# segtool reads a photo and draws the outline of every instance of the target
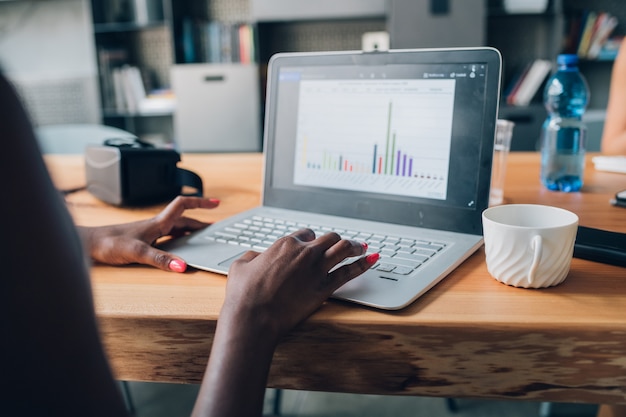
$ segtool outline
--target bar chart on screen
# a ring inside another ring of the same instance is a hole
[[[367,79],[359,81],[321,80],[302,81],[300,90],[296,148],[297,156],[294,168],[294,182],[299,185],[328,187],[341,189],[440,199],[446,198],[450,151],[455,81],[448,79],[399,80],[395,79]]]

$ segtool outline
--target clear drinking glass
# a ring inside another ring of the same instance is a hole
[[[489,206],[500,205],[503,201],[505,176],[506,172],[506,164],[511,142],[514,122],[508,120],[498,119],[496,127],[495,136],[492,169],[491,185],[490,189]]]

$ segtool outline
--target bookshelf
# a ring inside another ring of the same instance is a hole
[[[192,64],[223,69],[243,65],[256,66],[258,77],[255,82],[260,92],[261,114],[263,110],[266,65],[271,55],[275,52],[360,49],[363,32],[390,31],[391,48],[407,47],[462,46],[459,42],[480,43],[498,48],[504,57],[502,92],[526,66],[538,59],[544,59],[554,63],[558,54],[564,51],[570,23],[590,10],[598,12],[608,11],[619,20],[613,34],[624,34],[626,25],[626,2],[619,0],[548,0],[546,11],[511,13],[504,8],[504,0],[478,0],[474,3],[461,0],[442,2],[426,0],[345,0],[340,5],[328,0],[313,8],[302,0],[117,0],[113,1],[91,0],[94,11],[94,34],[96,46],[125,45],[129,63],[140,69],[148,91],[153,88],[171,87],[171,73],[177,67]],[[247,23],[253,32],[252,51],[249,62],[240,63],[235,57],[217,60],[209,45],[216,37],[209,35],[210,30],[223,33],[223,27],[235,28]],[[590,85],[591,93],[590,110],[603,110],[606,105],[612,60],[582,59],[580,66]],[[510,118],[518,124],[516,131],[538,132],[543,121],[541,99],[542,85],[524,106],[508,106],[503,96],[500,117]],[[147,130],[156,123],[157,129],[166,130],[173,116],[165,112],[153,115],[120,112],[108,105],[104,107],[105,123],[131,130]],[[115,5],[142,2],[152,7],[147,19],[138,19],[132,14],[105,14],[102,10],[115,10]],[[415,18],[403,20],[403,16],[413,16],[420,7],[419,19],[427,19],[422,26],[447,20],[450,24],[435,24],[428,37],[415,33]],[[471,25],[452,24],[452,19],[458,14]],[[458,9],[471,3],[471,19]],[[434,7],[434,3],[447,4],[447,8]],[[446,45],[435,44],[445,38]]]
[[[211,66],[218,66],[222,72],[228,73],[230,65],[235,73],[238,66],[256,66],[256,27],[250,23],[242,1],[224,2],[221,6],[210,0],[91,0],[94,37],[99,78],[103,123],[127,130],[151,141],[169,144],[176,141],[177,98],[172,86],[172,72],[178,67],[191,64],[210,70]],[[259,70],[247,71],[256,83]],[[249,114],[241,117],[260,118],[260,114]]]
[[[616,0],[550,0],[545,11],[538,13],[506,13],[500,0],[488,0],[487,44],[494,46],[502,52],[504,62],[502,87],[503,95],[501,102],[500,117],[510,119],[517,123],[514,133],[513,143],[521,143],[521,150],[534,150],[546,114],[542,104],[542,93],[547,77],[543,81],[527,105],[523,106],[514,106],[507,104],[507,94],[521,72],[533,62],[539,59],[549,60],[555,68],[557,55],[561,53],[578,53],[581,35],[580,30],[575,30],[574,25],[592,12],[597,15],[607,12],[617,19],[617,24],[613,29],[611,35],[624,35],[626,26],[626,3]],[[584,53],[581,57],[580,67],[590,86],[591,96],[588,113],[601,114],[606,107],[613,59],[609,58],[591,57]],[[598,125],[591,128],[596,136],[600,136],[602,120],[596,117],[592,123]],[[599,138],[592,138],[592,142],[599,143]],[[533,138],[528,138],[528,134],[534,134]]]
[[[494,1],[490,2],[487,36],[488,44],[497,47],[502,52],[504,60],[503,91],[508,89],[525,67],[537,59],[546,59],[555,63],[558,53],[574,53],[579,55],[583,72],[588,79],[596,80],[600,83],[589,85],[597,97],[590,105],[600,108],[605,106],[608,92],[608,78],[595,76],[593,72],[597,69],[604,75],[611,66],[616,52],[608,47],[597,49],[605,43],[597,42],[594,51],[590,55],[589,46],[583,48],[581,39],[585,21],[593,16],[611,17],[618,24],[611,27],[609,44],[616,45],[623,34],[626,21],[626,4],[604,0],[594,1],[553,0],[548,3],[548,8],[544,13],[508,14]],[[541,102],[540,94],[536,94],[533,103]]]
[[[103,124],[120,128],[157,142],[167,142],[172,136],[173,99],[169,90],[169,68],[173,60],[172,56],[170,20],[170,9],[164,0],[119,0],[111,1],[91,0],[94,38],[99,81]]]

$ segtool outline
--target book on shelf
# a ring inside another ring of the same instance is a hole
[[[542,59],[535,59],[522,74],[516,82],[515,86],[510,91],[506,98],[507,104],[517,106],[525,106],[529,105],[533,98],[537,93],[545,80],[550,73],[552,68],[552,63],[550,60]]]
[[[619,22],[616,16],[604,11],[585,10],[571,17],[569,23],[569,29],[566,44],[565,53],[573,53],[584,59],[599,59],[601,52],[612,35]]]
[[[504,95],[507,105],[514,105],[513,98],[520,86],[523,79],[529,70],[532,65],[532,62],[524,66],[524,68],[515,75],[509,85],[505,90]]]
[[[139,69],[134,66],[126,66],[124,69],[125,97],[127,101],[128,111],[135,113],[142,113],[143,111],[142,106],[147,96],[144,84]]]
[[[195,21],[193,30],[194,36],[187,36],[187,48],[193,48],[194,52],[194,62],[221,63],[238,63],[247,64],[256,62],[256,30],[253,24],[241,22],[199,21]]]
[[[115,108],[118,112],[144,115],[169,113],[173,112],[175,105],[175,97],[171,94],[153,92],[147,94],[143,80],[140,71],[137,67],[129,65],[125,65],[114,70],[115,93]]]
[[[239,61],[243,64],[249,64],[253,61],[254,53],[254,42],[252,30],[252,25],[242,24],[237,29],[238,33],[239,49]]]
[[[601,25],[598,27],[596,32],[592,34],[588,50],[585,58],[592,59],[597,59],[601,50],[606,43],[609,37],[618,24],[618,20],[615,16],[611,16],[604,12]]]
[[[108,109],[117,109],[114,76],[117,69],[128,63],[128,51],[123,48],[108,48],[100,47],[97,52],[99,69],[100,82],[102,98],[103,108]]]
[[[196,49],[194,35],[194,23],[190,18],[185,18],[182,22],[182,48],[183,58],[185,63],[192,63],[196,62]]]
[[[213,21],[209,22],[205,25],[204,32],[206,37],[204,45],[205,47],[204,54],[206,62],[211,62],[215,63],[221,61],[221,48],[220,23]]]
[[[239,50],[233,47],[236,41],[233,37],[233,30],[231,25],[227,24],[222,24],[220,27],[220,49],[221,47],[220,62],[225,63],[230,63],[237,60],[233,56],[234,52]]]
[[[127,110],[126,105],[126,101],[124,95],[124,83],[123,79],[122,68],[114,68],[113,71],[114,101],[114,107],[107,107],[112,108],[119,112],[123,112]]]
[[[577,50],[577,54],[582,57],[585,56],[588,49],[591,38],[593,32],[597,30],[598,15],[593,11],[591,11],[586,14],[586,18],[583,23],[584,23],[580,37]]]

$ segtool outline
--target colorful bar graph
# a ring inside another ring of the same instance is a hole
[[[399,177],[410,177],[424,179],[434,179],[438,177],[428,174],[421,174],[415,173],[413,167],[414,157],[404,151],[400,145],[402,141],[398,141],[397,134],[392,128],[393,110],[393,103],[391,100],[388,105],[387,122],[385,133],[384,144],[374,143],[370,156],[359,155],[355,156],[343,154],[329,150],[324,150],[316,162],[312,160],[310,147],[311,143],[308,137],[303,137],[302,146],[302,165],[308,169],[379,175],[385,175]]]
[[[341,154],[337,155],[327,151],[323,152],[321,163],[316,163],[308,160],[305,164],[306,168],[320,170],[365,173],[375,175],[387,175],[403,177],[417,177],[413,172],[413,157],[400,149],[396,149],[395,141],[392,139],[389,144],[389,148],[394,151],[394,155],[390,157],[386,155],[380,155],[378,151],[378,145],[374,145],[372,152],[372,164],[364,162],[361,156],[361,161],[348,158]]]

